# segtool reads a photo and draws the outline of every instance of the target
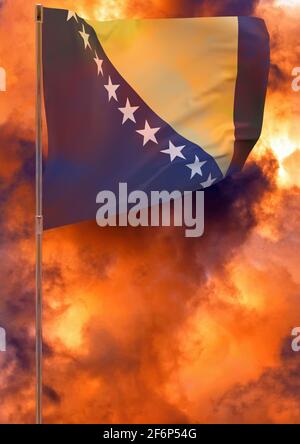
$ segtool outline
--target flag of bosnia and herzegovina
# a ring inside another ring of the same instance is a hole
[[[95,219],[97,209],[96,196],[102,190],[117,191],[120,182],[128,183],[128,191],[141,190],[146,192],[166,190],[191,191],[208,187],[216,183],[232,172],[241,169],[248,155],[260,136],[269,68],[269,36],[263,20],[249,17],[228,17],[94,21],[84,20],[72,11],[45,8],[43,26],[43,63],[45,104],[48,132],[48,151],[43,180],[45,229],[82,221]]]

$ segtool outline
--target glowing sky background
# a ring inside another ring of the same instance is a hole
[[[300,134],[299,130],[300,94],[291,90],[292,69],[300,64],[300,0],[267,0],[177,1],[171,0],[77,0],[44,0],[45,6],[75,9],[82,16],[97,19],[132,17],[160,17],[204,15],[258,15],[266,20],[271,38],[271,71],[262,138],[251,155],[242,174],[221,183],[206,192],[206,230],[203,239],[186,239],[179,228],[149,229],[99,229],[93,221],[47,232],[44,237],[44,422],[105,422],[234,423],[239,422],[300,423],[300,353],[292,353],[290,346],[290,329],[300,325],[299,235],[300,231]],[[7,331],[8,351],[0,354],[0,423],[34,422],[34,80],[34,2],[30,0],[0,0],[0,65],[7,70],[7,92],[0,92],[0,324]]]

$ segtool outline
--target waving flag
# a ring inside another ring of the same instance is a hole
[[[128,20],[93,22],[84,20],[72,11],[45,8],[43,28],[43,63],[45,104],[48,132],[48,153],[43,180],[45,229],[96,218],[96,194],[102,190],[116,191],[120,182],[127,182],[129,190],[142,190],[148,193],[152,190],[171,190],[190,191],[206,188],[216,183],[232,172],[241,169],[248,155],[260,136],[269,68],[269,37],[263,20],[249,17],[228,17]]]

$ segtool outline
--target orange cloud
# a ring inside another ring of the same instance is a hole
[[[272,70],[263,135],[243,173],[227,180],[206,193],[206,229],[204,237],[198,240],[186,239],[177,228],[149,229],[100,229],[91,222],[49,231],[44,238],[44,422],[72,423],[157,422],[173,423],[216,422],[300,422],[299,389],[299,358],[289,350],[290,329],[300,323],[297,308],[300,287],[298,261],[300,221],[299,208],[299,142],[290,127],[294,97],[290,87],[290,67],[297,62],[295,54],[296,37],[292,31],[300,17],[269,1],[251,1],[243,13],[251,13],[258,4],[257,14],[267,18],[272,42]],[[0,245],[2,264],[0,268],[1,295],[0,302],[0,324],[8,331],[8,352],[0,355],[1,423],[34,422],[34,100],[34,1],[5,2],[0,12],[0,43],[0,59],[8,74],[7,92],[0,94]],[[193,2],[150,1],[147,8],[136,1],[61,1],[44,1],[45,6],[71,8],[95,18],[134,16],[159,16],[225,13],[226,2],[201,2],[197,8]],[[8,32],[12,45],[7,44]]]

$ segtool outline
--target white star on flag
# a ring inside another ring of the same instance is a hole
[[[128,119],[136,123],[135,116],[134,118],[134,113],[136,112],[139,107],[140,106],[131,106],[129,99],[127,98],[126,104],[125,107],[122,107],[118,108],[123,114],[123,119],[122,124],[124,124]]]
[[[70,11],[69,9],[67,19],[68,22],[71,18],[73,18],[77,21],[75,22],[78,22],[78,19],[76,13],[74,11]]]
[[[201,171],[202,166],[207,162],[205,161],[200,162],[198,157],[199,156],[195,155],[195,159],[194,163],[191,164],[187,164],[186,166],[191,169],[191,179],[195,176],[193,175],[199,174],[201,177],[202,175],[202,169]]]
[[[158,143],[155,134],[161,129],[159,128],[151,128],[149,125],[147,119],[145,122],[145,128],[140,130],[137,130],[135,131],[143,136],[143,146],[144,146],[149,142],[147,141],[152,141],[157,144]]]
[[[206,188],[212,185],[216,180],[216,178],[212,178],[212,176],[210,172],[208,179],[205,181],[199,184],[204,188]]]
[[[118,101],[116,93],[116,91],[119,87],[121,85],[114,84],[111,82],[111,78],[109,75],[109,80],[107,85],[104,85],[104,86],[108,92],[108,99],[110,102],[111,98],[113,98],[117,101]]]
[[[181,151],[184,147],[185,149],[185,145],[176,147],[170,140],[169,142],[169,148],[161,151],[163,153],[170,155],[170,158],[171,162],[177,157],[179,157],[185,159],[185,158]]]
[[[82,38],[83,38],[85,49],[88,47],[91,49],[91,44],[90,46],[89,39],[90,35],[85,32],[85,29],[83,24],[82,27],[82,31],[78,31]]]
[[[95,56],[94,60],[97,66],[98,75],[99,75],[100,71],[103,77],[103,67],[102,69],[103,60],[98,58],[97,52],[95,51],[96,58]]]

